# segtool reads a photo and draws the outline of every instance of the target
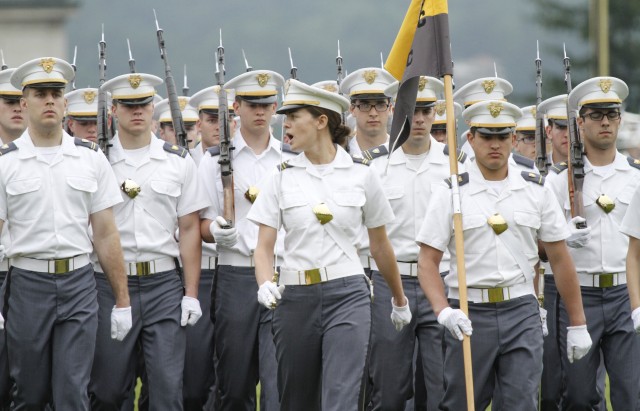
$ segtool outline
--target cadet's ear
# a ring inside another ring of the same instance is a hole
[[[319,130],[328,126],[328,117],[325,115],[323,114],[316,118],[316,119],[318,122],[318,130]]]

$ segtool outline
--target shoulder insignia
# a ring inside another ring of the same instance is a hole
[[[282,147],[282,151],[285,153],[298,154],[300,153],[292,150],[290,145],[288,144],[283,144]]]
[[[379,146],[372,148],[368,150],[362,151],[362,157],[370,161],[381,156],[388,154],[389,152],[386,146],[384,144]]]
[[[281,171],[285,170],[286,169],[296,167],[294,166],[289,164],[289,161],[285,161],[277,166],[278,170]]]
[[[630,165],[631,166],[635,168],[640,170],[640,160],[632,157],[627,157],[627,159]]]
[[[538,174],[530,172],[522,171],[521,176],[527,181],[536,183],[540,185],[544,185],[545,179],[544,177]]]
[[[362,164],[368,166],[370,165],[370,160],[366,158],[355,157],[351,156],[352,160],[354,163]]]
[[[467,160],[467,156],[468,157],[466,153],[460,149],[458,149],[456,150],[457,154],[457,158],[458,162],[463,163]],[[443,151],[444,154],[448,156],[449,154],[449,149],[448,145],[445,145]]]
[[[74,143],[76,146],[80,146],[91,149],[94,151],[98,151],[98,144],[95,143],[91,141],[85,139],[81,139],[76,137],[75,139],[74,137]]]
[[[557,174],[559,174],[560,173],[568,168],[568,163],[564,161],[556,163],[550,167],[550,171],[551,170]]]
[[[169,143],[165,143],[163,147],[164,150],[172,154],[174,154],[184,158],[187,156],[188,152],[187,150],[177,145],[173,145]]]
[[[207,149],[207,153],[213,157],[214,156],[216,156],[220,154],[220,150],[219,146],[213,146]]]
[[[517,153],[512,153],[512,156],[515,162],[520,165],[528,168],[533,169],[535,164],[533,160],[527,158]]]
[[[464,172],[464,173],[458,175],[458,186],[462,186],[468,183],[469,181],[469,176],[468,172]],[[444,179],[445,183],[450,187],[448,188],[452,188],[451,177]]]
[[[1,156],[8,153],[12,151],[18,150],[18,148],[15,143],[11,142],[10,143],[1,145],[0,148],[0,156]]]

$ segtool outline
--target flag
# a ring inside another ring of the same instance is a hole
[[[409,135],[418,89],[419,77],[423,75],[439,78],[453,74],[453,66],[451,58],[450,47],[447,0],[412,0],[388,57],[384,68],[397,79],[401,82],[397,94],[390,138],[390,153],[405,142]]]

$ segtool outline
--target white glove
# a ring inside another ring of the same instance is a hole
[[[547,310],[542,307],[539,307],[539,313],[541,322],[543,337],[547,337],[549,333],[547,323]]]
[[[631,312],[631,316],[633,323],[635,331],[640,334],[640,307],[635,309]]]
[[[282,293],[284,292],[285,286],[283,285],[278,286],[270,281],[266,281],[262,284],[261,284],[257,293],[258,302],[262,305],[268,309],[274,309],[276,305],[278,300],[282,299]]]
[[[447,307],[441,311],[437,319],[438,323],[445,326],[458,340],[463,341],[463,333],[470,337],[473,331],[471,322],[461,309],[452,309],[451,307]]]
[[[405,301],[405,305],[401,307],[397,306],[393,303],[393,297],[391,300],[392,307],[391,320],[395,327],[397,331],[401,331],[403,327],[410,323],[412,318],[412,313],[411,313],[408,299],[405,295],[404,299]]]
[[[4,245],[0,245],[0,262],[2,262],[6,256],[6,253]]]
[[[570,364],[575,360],[579,360],[585,356],[589,351],[592,345],[592,341],[586,325],[582,325],[580,326],[571,326],[567,327],[568,332],[567,335],[567,353]]]
[[[4,330],[5,326],[5,321],[3,316],[0,312],[0,330]]]
[[[581,248],[585,246],[589,241],[591,237],[591,227],[588,227],[581,229],[576,228],[576,224],[579,223],[586,222],[585,218],[578,216],[571,219],[568,223],[568,227],[570,232],[570,236],[566,239],[566,243],[568,247],[575,248]]]
[[[186,296],[183,296],[181,304],[181,326],[191,325],[191,326],[195,325],[202,315],[202,312],[199,301],[195,298]]]
[[[227,222],[223,217],[219,216],[210,224],[210,231],[213,236],[216,243],[221,246],[228,247],[233,247],[237,243],[238,239],[238,232],[236,227],[228,228],[222,228]]]
[[[117,308],[115,305],[112,310],[111,317],[111,338],[120,341],[122,341],[128,333],[132,327],[132,311],[131,306],[122,308]]]

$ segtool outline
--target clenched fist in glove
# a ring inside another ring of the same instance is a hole
[[[566,243],[568,247],[575,248],[581,248],[585,246],[589,241],[591,237],[591,227],[581,228],[576,227],[577,224],[586,222],[585,218],[578,216],[571,219],[568,223],[568,227],[570,232],[570,236],[566,239]]]
[[[120,341],[124,339],[132,327],[132,313],[131,306],[122,308],[117,308],[115,305],[112,310],[111,317],[111,338]]]
[[[589,351],[592,345],[592,341],[586,325],[582,325],[580,326],[571,326],[567,327],[568,332],[567,335],[567,353],[570,364],[575,360],[578,360],[584,357]]]
[[[437,319],[438,323],[445,326],[458,340],[463,341],[463,333],[470,337],[473,331],[471,322],[461,309],[452,309],[451,307],[447,307],[441,311]]]
[[[227,226],[227,221],[223,217],[219,216],[210,224],[210,231],[214,238],[216,244],[226,247],[233,247],[237,243],[239,234],[236,227],[226,228],[222,228]]]
[[[258,301],[259,303],[268,309],[273,309],[276,307],[277,303],[282,297],[282,293],[284,292],[285,286],[283,285],[278,286],[270,281],[266,281],[260,285],[257,295]]]
[[[197,299],[192,297],[184,296],[181,303],[181,326],[191,325],[194,326],[202,315],[202,313],[199,301]]]
[[[391,319],[397,331],[401,331],[403,327],[410,323],[412,318],[412,314],[410,310],[409,302],[406,296],[404,298],[405,302],[405,306],[396,306],[393,301],[393,298],[391,299],[392,307]]]
[[[543,337],[547,337],[549,333],[547,323],[547,310],[541,307],[539,307],[539,312],[541,323],[542,330],[543,334]]]
[[[640,333],[640,306],[632,311],[631,315],[634,327],[636,333]]]

